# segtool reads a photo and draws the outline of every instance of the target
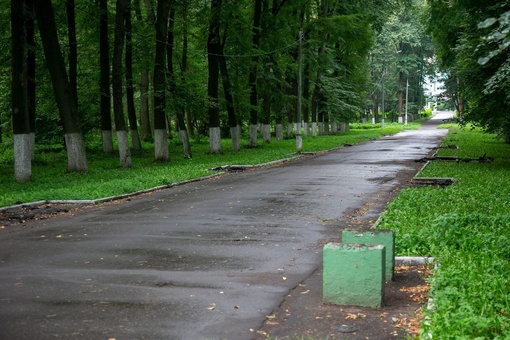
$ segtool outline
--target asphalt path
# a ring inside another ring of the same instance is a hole
[[[46,220],[28,222],[21,226],[0,230],[0,339],[253,339],[268,315],[281,304],[287,292],[311,275],[321,265],[323,240],[332,237],[331,230],[337,230],[345,215],[363,206],[377,193],[393,191],[399,184],[396,176],[403,171],[414,171],[409,163],[428,155],[439,144],[448,131],[435,128],[446,114],[440,114],[418,131],[408,131],[316,156],[311,156],[279,166],[227,174],[214,178],[187,184],[78,212],[72,216],[62,216]]]

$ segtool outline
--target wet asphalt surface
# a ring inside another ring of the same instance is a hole
[[[337,230],[344,215],[360,207],[377,192],[394,190],[399,183],[395,178],[399,172],[409,170],[409,163],[426,156],[439,144],[447,131],[434,128],[444,117],[440,114],[418,131],[410,131],[273,167],[233,173],[140,196],[115,204],[106,204],[78,212],[72,217],[62,216],[47,220],[27,222],[21,227],[12,227],[0,230],[0,339],[253,339],[268,315],[279,306],[289,291],[311,275],[320,266],[322,258],[321,240],[331,237],[332,230]]]

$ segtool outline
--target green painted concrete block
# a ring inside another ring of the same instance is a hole
[[[395,233],[391,230],[374,230],[368,231],[346,230],[342,230],[342,243],[366,244],[367,245],[384,245],[386,249],[386,264],[385,262],[386,270],[386,280],[390,280],[393,279],[394,272],[395,244]]]
[[[382,245],[369,245],[334,243],[329,243],[324,246],[323,253],[323,302],[341,305],[352,305],[370,307],[378,307],[382,306],[384,298],[385,272],[385,247]]]

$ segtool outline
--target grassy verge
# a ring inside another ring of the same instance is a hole
[[[444,143],[458,145],[459,149],[441,149],[438,155],[458,156],[462,158],[477,158],[485,154],[496,159],[491,163],[465,162],[431,162],[419,176],[426,177],[454,177],[458,181],[453,185],[444,189],[431,187],[405,189],[389,206],[378,227],[396,230],[396,250],[398,255],[435,256],[441,265],[435,270],[432,280],[430,296],[433,300],[433,311],[425,310],[425,321],[422,328],[422,338],[428,338],[430,334],[437,339],[510,339],[510,286],[508,279],[510,272],[510,146],[492,135],[484,134],[477,130],[461,130],[453,127]]]
[[[259,148],[251,149],[245,145],[239,152],[231,151],[229,140],[222,140],[223,155],[208,155],[209,143],[203,138],[201,142],[192,142],[193,159],[184,159],[181,145],[174,141],[169,141],[170,155],[170,163],[158,163],[153,161],[153,145],[144,143],[142,151],[132,153],[133,167],[129,169],[119,169],[118,154],[107,155],[100,150],[100,141],[94,140],[88,141],[87,157],[89,170],[86,174],[70,173],[66,170],[66,155],[61,146],[40,148],[36,150],[35,160],[32,167],[33,180],[29,183],[14,183],[12,146],[7,143],[0,145],[0,207],[12,205],[21,202],[25,203],[43,200],[62,200],[95,199],[130,193],[145,189],[214,174],[215,172],[208,169],[224,165],[253,165],[295,156],[295,139],[290,139],[268,143],[259,142]],[[326,150],[377,138],[403,130],[404,126],[400,124],[387,124],[384,130],[377,127],[369,129],[360,126],[340,135],[331,136],[303,137],[303,152],[314,152]],[[410,124],[407,128],[418,128],[419,124]]]

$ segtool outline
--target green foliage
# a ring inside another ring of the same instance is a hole
[[[455,98],[457,105],[461,103],[460,98],[464,104],[465,112],[461,112],[463,120],[475,123],[491,132],[500,131],[507,141],[510,142],[510,116],[509,112],[510,84],[507,77],[510,73],[510,58],[508,52],[510,38],[509,34],[510,6],[507,1],[493,0],[483,2],[468,0],[449,2],[437,0],[429,0],[429,12],[427,20],[428,29],[431,33],[438,51],[438,59],[443,72],[447,73],[449,79],[446,83],[450,98]]]
[[[426,108],[426,109],[421,111],[421,116],[425,118],[427,118],[431,117],[432,113],[432,109],[430,108]]]
[[[388,207],[378,227],[396,229],[396,252],[401,255],[434,256],[439,264],[431,280],[430,296],[433,300],[433,309],[425,311],[426,321],[422,326],[422,336],[443,339],[507,339],[510,335],[510,285],[506,282],[510,271],[510,174],[508,170],[510,165],[509,146],[495,136],[482,133],[479,129],[467,129],[452,128],[443,145],[457,145],[460,149],[440,149],[440,155],[464,158],[476,158],[486,155],[494,158],[494,163],[462,162],[431,162],[419,175],[423,177],[453,177],[458,181],[453,185],[445,188],[429,187],[405,189]]]

